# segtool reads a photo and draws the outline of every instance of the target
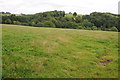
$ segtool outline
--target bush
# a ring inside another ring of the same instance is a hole
[[[41,22],[40,22],[34,25],[34,26],[39,27],[55,27],[55,24],[53,22],[49,21],[43,21]]]
[[[43,27],[45,25],[41,22],[37,22],[39,23],[32,25],[38,27]]]
[[[84,20],[81,24],[81,26],[88,27],[93,27],[91,26],[95,25],[87,20]]]
[[[97,30],[101,30],[101,27],[97,27]]]
[[[9,19],[6,19],[5,22],[7,24],[11,24],[13,22]]]
[[[84,27],[82,26],[78,26],[77,29],[84,29]]]
[[[91,27],[85,27],[86,30],[91,30]]]
[[[20,25],[21,23],[18,21],[13,21],[13,25],[14,24]]]
[[[35,26],[36,25],[35,22],[31,22],[31,26]]]
[[[97,30],[97,27],[96,26],[92,26],[91,29],[93,30]]]
[[[22,25],[29,26],[29,24],[27,23],[21,23]]]
[[[64,26],[65,24],[65,28],[77,29],[78,24],[74,22],[65,22]]]
[[[115,27],[111,27],[113,28],[108,28],[108,31],[117,31],[119,30]]]
[[[43,23],[45,28],[46,27],[55,27],[55,24],[53,22],[49,21],[45,21]]]

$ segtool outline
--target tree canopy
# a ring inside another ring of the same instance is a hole
[[[81,29],[98,30],[117,31],[120,31],[118,24],[119,20],[120,22],[120,17],[118,15],[110,13],[106,13],[94,12],[89,15],[80,15],[75,12],[72,14],[73,13],[66,14],[65,11],[60,11],[54,10],[56,11],[51,11],[39,13],[34,14],[30,15],[18,15],[12,14],[9,12],[0,12],[3,14],[2,17],[2,24],[12,24],[23,25],[39,27],[49,27],[60,28],[64,28]],[[10,15],[5,15],[8,13]]]

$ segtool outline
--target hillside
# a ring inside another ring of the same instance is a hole
[[[3,40],[2,43],[3,55],[2,53],[3,61],[3,78],[117,78],[118,76],[118,32],[98,31],[81,30],[71,29],[54,28],[36,27],[25,26],[17,25],[13,25],[3,24],[2,29],[2,36]]]
[[[3,14],[2,17],[2,24],[12,24],[28,26],[39,27],[44,27],[61,28],[77,29],[88,30],[95,30],[112,31],[120,31],[118,24],[118,23],[120,20],[119,16],[117,14],[107,13],[97,12],[93,12],[88,15],[84,15],[76,13],[77,12],[71,13],[65,13],[65,11],[60,11],[54,10],[56,11],[50,11],[38,13],[29,15],[27,14],[15,15],[17,14]]]

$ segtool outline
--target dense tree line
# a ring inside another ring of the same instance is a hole
[[[108,13],[106,13],[94,12],[89,15],[78,15],[76,12],[67,14],[63,11],[59,11],[55,10],[56,11],[51,11],[40,13],[39,13],[32,15],[28,15],[22,14],[24,15],[18,15],[12,14],[5,16],[7,15],[2,15],[2,23],[5,24],[12,24],[23,25],[39,27],[47,27],[64,28],[81,29],[93,30],[97,30],[114,31],[120,31],[119,27],[118,26],[118,21],[120,21],[120,20],[119,16],[114,14]]]
[[[120,30],[118,26],[118,19],[119,19],[118,15],[113,14],[109,13],[103,13],[94,12],[94,13],[89,14],[91,15],[86,15],[85,14],[84,19],[86,19],[92,23],[99,28],[103,30],[109,30],[114,28],[112,27],[116,28],[115,27],[119,30]]]

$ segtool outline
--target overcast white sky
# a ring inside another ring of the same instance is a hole
[[[88,14],[92,12],[109,12],[117,14],[118,12],[118,4],[119,0],[0,0],[0,12],[2,11],[6,12],[6,11],[17,14],[23,13],[26,14],[31,14],[35,13],[48,11],[55,10],[60,10],[64,11],[63,10],[68,13],[69,12],[76,12],[80,14]]]

